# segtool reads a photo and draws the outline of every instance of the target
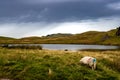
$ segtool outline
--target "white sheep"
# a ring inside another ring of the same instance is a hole
[[[91,57],[87,56],[86,56],[84,57],[80,60],[81,65],[82,64],[84,64],[90,66],[92,69],[93,70],[97,69],[96,68],[96,58]]]

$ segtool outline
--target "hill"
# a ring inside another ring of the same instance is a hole
[[[0,36],[0,43],[15,43],[13,42],[17,39],[9,37],[8,37]]]
[[[0,40],[12,40],[16,38],[7,37],[1,36],[0,36]]]
[[[72,36],[72,34],[60,33],[56,34],[53,34],[45,36],[42,37],[52,38],[63,37],[67,37]]]
[[[118,45],[120,45],[120,36],[117,36],[115,35],[117,30],[115,29],[108,31],[107,33],[109,37],[109,38],[104,41],[103,44]]]
[[[39,44],[37,43],[42,44],[40,43],[45,44],[45,43],[48,44],[98,44],[113,45],[120,45],[120,37],[115,35],[117,34],[116,33],[117,29],[114,29],[106,32],[92,31],[85,32],[80,34],[64,34],[60,33],[56,34],[52,34],[45,36],[40,37],[34,36],[30,37],[26,37],[19,39],[7,38],[3,38],[1,43],[20,43],[25,44],[23,43],[27,44],[28,43]]]

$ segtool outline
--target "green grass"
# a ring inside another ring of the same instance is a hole
[[[119,69],[120,64],[118,60],[120,60],[119,55],[120,57],[120,51],[98,51],[94,52],[90,51],[80,51],[76,52],[68,51],[43,50],[35,49],[37,50],[19,49],[10,49],[0,48],[0,78],[6,78],[14,80],[120,80],[120,67]],[[79,60],[84,56],[92,56],[97,58],[97,69],[94,71],[89,68],[90,67],[84,66],[79,64]],[[50,73],[49,71],[50,69]]]

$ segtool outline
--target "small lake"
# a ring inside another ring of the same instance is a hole
[[[98,49],[102,50],[113,49],[120,49],[120,46],[116,46],[102,45],[91,45],[77,44],[41,44],[41,45],[44,49],[48,49],[61,50],[66,50],[64,49],[71,50],[77,50],[90,49]]]
[[[4,44],[2,45],[0,46],[2,46],[10,48],[16,46],[20,47],[19,46],[25,47],[23,46],[29,46],[27,47],[32,46],[38,46],[36,47],[42,46],[43,49],[47,49],[58,50],[80,50],[89,49],[93,49],[106,50],[112,49],[117,50],[115,49],[120,49],[120,46],[116,46],[102,45],[93,45],[79,44],[5,44],[7,45]]]

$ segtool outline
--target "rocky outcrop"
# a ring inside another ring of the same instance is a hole
[[[120,36],[120,27],[117,28],[116,36]]]
[[[106,35],[102,37],[101,41],[104,41],[110,38],[110,37],[107,33]]]

